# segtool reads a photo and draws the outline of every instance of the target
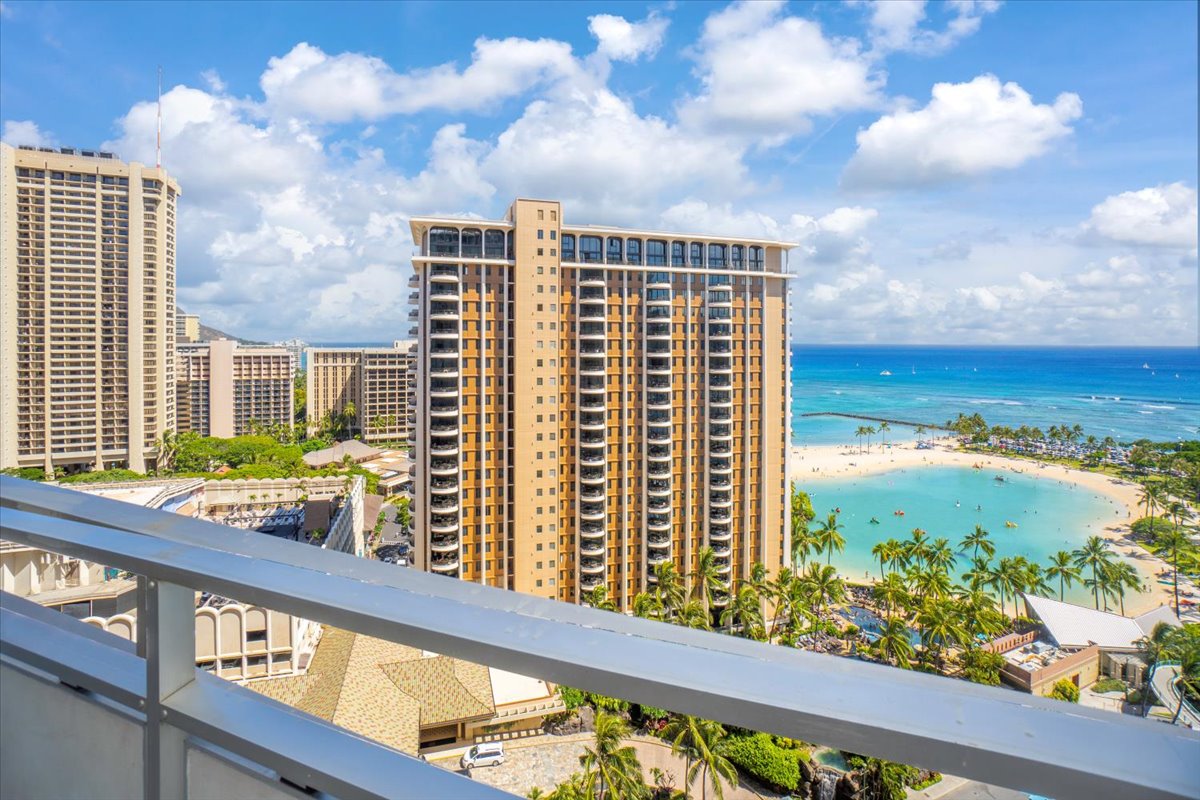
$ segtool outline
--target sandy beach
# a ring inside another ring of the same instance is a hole
[[[1171,588],[1157,582],[1155,574],[1169,567],[1128,538],[1130,524],[1143,515],[1137,504],[1139,486],[1098,473],[1024,460],[959,451],[949,444],[937,444],[931,449],[918,449],[914,443],[889,443],[887,447],[873,445],[870,453],[860,452],[857,446],[791,446],[789,458],[789,478],[802,488],[818,481],[869,475],[900,469],[928,466],[979,466],[986,469],[1019,473],[1039,479],[1062,481],[1108,496],[1118,508],[1123,507],[1125,512],[1120,522],[1114,523],[1112,517],[1101,517],[1096,520],[1101,535],[1112,542],[1114,550],[1132,561],[1142,573],[1148,591],[1126,597],[1126,613],[1132,616],[1171,602]]]

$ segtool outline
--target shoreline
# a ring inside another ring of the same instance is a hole
[[[802,489],[812,483],[866,476],[919,467],[950,466],[969,468],[977,465],[983,468],[1063,481],[1105,495],[1127,512],[1126,519],[1116,523],[1108,515],[1091,520],[1099,529],[1099,535],[1111,543],[1114,551],[1123,558],[1132,562],[1142,575],[1147,591],[1125,598],[1126,615],[1135,616],[1173,601],[1171,588],[1157,582],[1157,573],[1170,567],[1129,538],[1130,525],[1142,515],[1137,502],[1139,485],[1102,474],[1021,459],[960,451],[955,446],[939,443],[930,449],[918,449],[914,442],[889,443],[886,447],[873,443],[871,453],[859,453],[857,445],[793,445],[789,447],[788,478]]]

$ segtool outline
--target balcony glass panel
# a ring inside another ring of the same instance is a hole
[[[585,263],[602,263],[603,259],[603,241],[601,237],[584,235],[579,237],[579,247],[580,255],[579,260]]]
[[[666,266],[667,260],[667,242],[660,240],[647,240],[646,245],[645,260],[646,266]]]
[[[676,241],[671,243],[671,265],[677,267],[682,267],[686,265],[686,261],[685,257],[686,249],[685,243]]]
[[[752,246],[750,249],[750,269],[760,270],[764,268],[764,249],[759,246]]]
[[[571,234],[563,234],[560,241],[560,247],[561,259],[564,261],[575,261],[576,237]]]
[[[732,266],[737,269],[740,269],[744,267],[744,261],[745,247],[742,245],[731,245],[731,258]]]
[[[703,266],[703,245],[700,243],[691,243],[689,250],[689,265],[693,267],[699,267]]]
[[[429,255],[440,255],[457,257],[459,253],[459,229],[451,228],[435,227],[430,230],[429,237]]]
[[[722,244],[710,244],[708,248],[708,266],[711,268],[724,268],[726,265],[726,246]]]
[[[635,239],[629,239],[626,243],[626,253],[627,263],[634,265],[641,265],[641,240]]]
[[[619,264],[623,263],[623,242],[621,238],[617,237],[609,237],[607,241],[607,263],[614,264]]]
[[[506,250],[505,239],[505,232],[500,230],[490,229],[484,232],[484,255],[486,258],[499,259],[504,259]]]
[[[483,234],[480,229],[468,228],[462,231],[461,238],[462,256],[465,258],[480,258],[483,254]]]

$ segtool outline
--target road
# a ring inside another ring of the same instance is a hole
[[[1161,703],[1169,709],[1173,715],[1179,704],[1179,691],[1175,684],[1179,674],[1178,665],[1166,663],[1156,665],[1152,674],[1151,683],[1152,690]],[[1179,724],[1187,725],[1196,730],[1200,730],[1200,715],[1185,705],[1180,715]]]

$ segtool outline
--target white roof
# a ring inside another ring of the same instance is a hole
[[[1040,620],[1047,632],[1059,647],[1080,648],[1095,644],[1103,648],[1131,650],[1137,647],[1136,642],[1148,633],[1139,622],[1143,618],[1155,617],[1150,623],[1150,629],[1159,620],[1156,616],[1159,612],[1150,612],[1137,619],[1046,598],[1025,594],[1023,598],[1030,613]],[[1173,621],[1164,617],[1163,621]]]
[[[494,703],[497,707],[508,704],[541,700],[551,696],[551,691],[544,681],[495,668],[489,668],[492,686]]]
[[[1164,605],[1133,618],[1145,635],[1149,636],[1158,623],[1163,622],[1173,626],[1181,626],[1181,620],[1171,609],[1169,605]]]

